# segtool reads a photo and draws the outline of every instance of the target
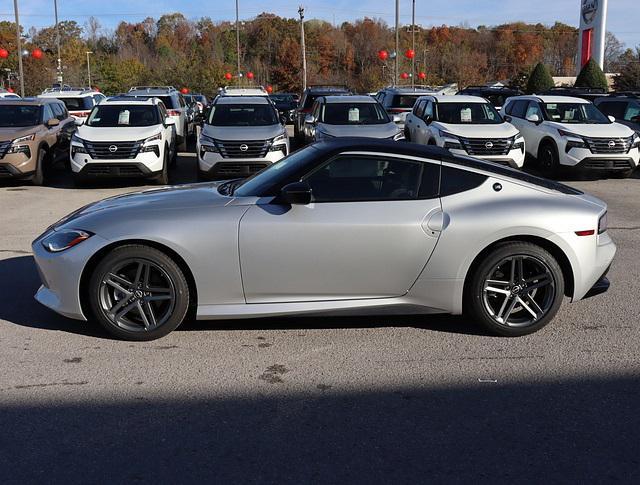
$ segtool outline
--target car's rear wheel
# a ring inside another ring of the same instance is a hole
[[[119,338],[136,341],[148,341],[164,336],[179,326],[186,316],[189,306],[189,287],[183,272],[175,262],[164,253],[154,248],[142,245],[129,245],[119,247],[110,252],[98,265],[91,276],[89,288],[89,303],[93,314],[100,324],[111,334]]]
[[[562,271],[556,259],[546,250],[534,244],[523,242],[509,242],[497,246],[490,254],[486,256],[473,274],[467,297],[472,316],[493,334],[504,336],[519,336],[533,333],[546,325],[554,318],[562,303],[564,292],[564,280]]]
[[[538,160],[539,168],[545,176],[551,176],[556,175],[559,171],[559,156],[556,147],[552,143],[547,141],[540,146],[538,153]]]

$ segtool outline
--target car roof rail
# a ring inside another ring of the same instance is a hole
[[[165,85],[165,86],[158,85],[156,86],[134,86],[129,89],[129,92],[136,91],[144,91],[159,90],[176,91],[175,87],[173,86],[169,86]]]
[[[636,98],[634,99],[640,98],[640,91],[616,91],[609,93],[610,98],[611,97],[621,97]]]

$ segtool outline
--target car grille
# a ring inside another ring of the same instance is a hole
[[[512,139],[510,138],[499,139],[469,138],[460,138],[460,142],[469,155],[507,155],[511,149],[512,143]]]
[[[626,138],[592,138],[582,137],[592,153],[597,154],[628,153],[633,142],[633,136]]]
[[[622,159],[618,160],[587,160],[582,163],[582,165],[585,169],[602,170],[628,170],[633,168],[633,163],[626,159]]]
[[[95,164],[91,163],[86,165],[86,167],[82,173],[90,176],[123,177],[138,177],[147,175],[136,165],[128,164],[115,164],[97,163]]]
[[[4,142],[0,142],[0,158],[3,158],[6,154],[11,145],[12,142],[11,141],[8,141]]]
[[[231,141],[215,140],[216,147],[224,158],[264,158],[269,148],[268,140],[248,141]]]
[[[265,168],[269,164],[265,163],[257,163],[253,164],[243,163],[217,163],[211,172],[211,175],[220,176],[248,176],[258,172]]]
[[[94,142],[85,140],[84,144],[87,151],[93,159],[132,159],[136,158],[142,145],[141,141],[127,142]]]

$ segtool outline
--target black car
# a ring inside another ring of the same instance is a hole
[[[285,118],[287,122],[293,122],[295,115],[295,111],[297,107],[297,102],[294,97],[293,93],[277,93],[273,94],[270,94],[269,97],[276,107],[281,117]]]
[[[460,95],[466,95],[483,97],[489,101],[496,109],[500,109],[504,104],[507,98],[524,94],[523,92],[517,89],[504,86],[469,86],[455,94]]]
[[[640,92],[621,92],[619,93],[613,93],[609,96],[597,98],[594,103],[605,115],[612,116],[620,123],[628,126],[640,134]]]
[[[596,99],[607,95],[608,93],[604,89],[598,88],[565,87],[554,87],[544,92],[535,94],[543,95],[562,96],[574,97],[584,99],[592,102]]]
[[[294,136],[299,141],[303,141],[303,129],[306,115],[310,113],[312,107],[315,100],[320,96],[337,95],[347,95],[352,94],[350,90],[343,86],[312,86],[305,89],[302,95],[295,113],[294,126]]]

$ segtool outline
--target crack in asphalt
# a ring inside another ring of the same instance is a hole
[[[0,249],[0,253],[6,253],[25,254],[32,254],[32,252],[30,251],[19,250],[9,249]]]

